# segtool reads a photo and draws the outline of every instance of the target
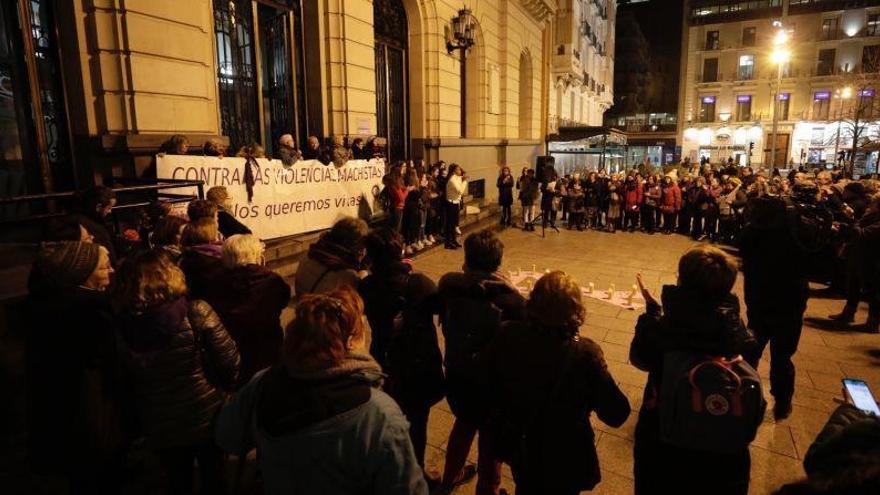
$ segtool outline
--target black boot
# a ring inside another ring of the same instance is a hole
[[[790,399],[784,400],[780,399],[776,399],[774,403],[773,413],[774,417],[777,421],[782,420],[790,416],[792,409],[792,404]]]

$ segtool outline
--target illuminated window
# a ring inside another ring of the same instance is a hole
[[[736,116],[738,121],[746,121],[751,120],[751,95],[738,95],[736,100],[737,104]]]
[[[715,118],[716,100],[716,96],[705,96],[700,99],[700,122],[714,122]]]
[[[813,120],[827,120],[829,115],[830,101],[830,91],[820,91],[814,93],[814,99],[812,111],[812,116]]]
[[[749,80],[753,79],[754,75],[754,55],[743,55],[739,57],[738,80]]]

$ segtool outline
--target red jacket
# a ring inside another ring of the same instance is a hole
[[[632,185],[626,185],[624,192],[624,202],[626,210],[638,210],[641,204],[643,197],[643,190],[641,184],[636,184],[634,188]]]
[[[681,208],[682,198],[681,191],[678,185],[673,183],[667,187],[662,188],[660,206],[662,210],[667,213],[671,213],[679,211]]]

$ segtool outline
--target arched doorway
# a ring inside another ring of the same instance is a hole
[[[376,93],[377,115],[377,135],[388,139],[388,160],[406,160],[409,156],[409,114],[407,88],[407,54],[408,38],[407,17],[401,0],[373,0],[374,14]]]

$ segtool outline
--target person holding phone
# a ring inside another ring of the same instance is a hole
[[[778,491],[776,495],[834,493],[880,493],[880,472],[877,467],[880,463],[880,410],[866,383],[862,380],[843,379],[845,402],[832,413],[824,427],[808,450],[803,463],[807,478],[799,482],[787,485]]]

